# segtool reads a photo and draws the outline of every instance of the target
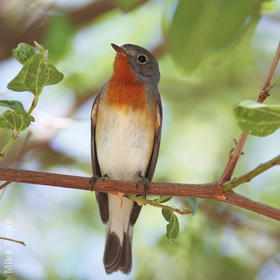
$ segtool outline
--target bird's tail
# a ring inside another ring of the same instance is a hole
[[[109,219],[107,231],[106,243],[105,247],[103,260],[106,272],[108,274],[113,272],[119,270],[126,274],[130,272],[132,265],[132,250],[131,246],[133,230],[133,226],[139,214],[141,208],[137,204],[137,206],[130,200],[126,198],[120,198],[116,195],[110,194],[108,195],[109,201]],[[135,210],[138,210],[136,219],[135,216]]]

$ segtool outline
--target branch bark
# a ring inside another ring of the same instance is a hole
[[[151,195],[185,196],[210,199],[222,201],[260,214],[280,221],[280,209],[275,208],[258,202],[253,201],[232,191],[227,192],[219,187],[219,183],[197,184],[160,183],[156,183],[152,182],[150,185],[147,193]],[[52,186],[70,188],[84,190],[91,190],[92,188],[90,181],[90,178],[86,177],[57,174],[43,172],[0,168],[0,180]],[[131,182],[110,180],[97,180],[93,190],[103,192],[119,192],[127,194],[143,194],[144,190],[142,185],[137,188],[135,182]]]

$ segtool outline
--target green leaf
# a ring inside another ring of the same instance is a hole
[[[19,43],[17,46],[17,48],[12,50],[12,53],[15,59],[16,59],[22,64],[23,64],[31,57],[35,54],[35,52],[34,48],[27,44],[23,43]]]
[[[2,273],[0,273],[0,280],[7,280],[8,278],[8,276]]]
[[[63,74],[56,69],[52,64],[48,63],[45,59],[45,55],[43,53],[39,53],[34,55],[25,62],[23,67],[19,73],[8,85],[8,89],[21,92],[22,91],[28,91],[32,92],[35,96],[40,94],[43,88],[43,86],[48,85],[55,84],[59,82],[63,79]]]
[[[184,198],[189,205],[192,211],[192,213],[194,216],[196,212],[198,207],[198,200],[197,198],[189,197],[184,197]]]
[[[179,231],[179,224],[177,216],[173,213],[171,213],[171,217],[170,222],[167,224],[166,228],[166,232],[167,238],[168,238],[170,242],[172,242],[178,237]]]
[[[45,84],[46,85],[51,85],[59,83],[63,78],[64,76],[62,73],[57,70],[53,64],[48,63],[48,78]]]
[[[0,100],[0,106],[5,107],[12,109],[16,111],[25,112],[24,108],[21,102],[14,100]]]
[[[195,71],[212,56],[223,52],[227,48],[233,45],[236,41],[240,40],[249,26],[254,23],[255,18],[251,16],[259,7],[260,0],[237,0],[233,1],[225,0],[182,0],[180,1],[175,1],[176,7],[170,26],[167,33],[168,40],[167,41],[171,56],[178,67],[185,72],[188,73]]]
[[[170,222],[171,218],[171,212],[165,209],[162,209],[162,214],[166,221]]]
[[[172,200],[172,196],[159,196],[161,197],[155,200],[159,203],[164,203],[170,200],[171,198]]]
[[[177,216],[172,212],[165,209],[162,209],[162,214],[165,219],[168,223],[166,227],[166,235],[170,242],[171,242],[176,239],[179,233],[179,224]]]
[[[247,100],[249,101],[243,101],[235,105],[234,105],[233,109],[234,115],[237,121],[240,128],[247,133],[257,136],[266,136],[271,134],[280,128],[280,105],[267,105],[253,101]]]
[[[8,110],[1,114],[0,117],[0,127],[12,130],[23,130],[27,128],[34,119],[33,117],[28,115],[26,112],[16,111]]]

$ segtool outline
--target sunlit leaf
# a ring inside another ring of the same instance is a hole
[[[17,76],[8,84],[8,88],[15,91],[30,91],[35,95],[39,95],[45,85],[49,85],[57,83],[63,79],[63,74],[57,70],[54,66],[46,61],[45,54],[39,53],[34,55],[25,62],[23,67]]]
[[[198,200],[197,198],[189,197],[184,197],[184,198],[190,207],[192,211],[192,214],[195,215],[198,205]]]
[[[35,54],[35,52],[34,48],[27,44],[23,43],[19,43],[17,47],[17,48],[12,50],[13,57],[18,60],[21,64],[23,64],[31,57]]]
[[[240,128],[247,133],[257,136],[266,136],[271,134],[275,131],[280,128],[280,105],[267,105],[252,101],[244,101],[235,105],[233,108],[234,115],[237,121]]]

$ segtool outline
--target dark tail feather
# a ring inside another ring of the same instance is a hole
[[[132,265],[132,252],[130,236],[126,233],[124,233],[124,238],[122,250],[119,266],[119,268],[122,272],[126,274],[130,272]]]
[[[108,232],[106,242],[103,260],[105,268],[107,274],[109,274],[115,271],[120,270],[124,273],[126,274],[130,272],[132,264],[132,256],[131,241],[129,235],[126,233],[124,233],[123,243],[122,246],[118,237],[115,232]]]

